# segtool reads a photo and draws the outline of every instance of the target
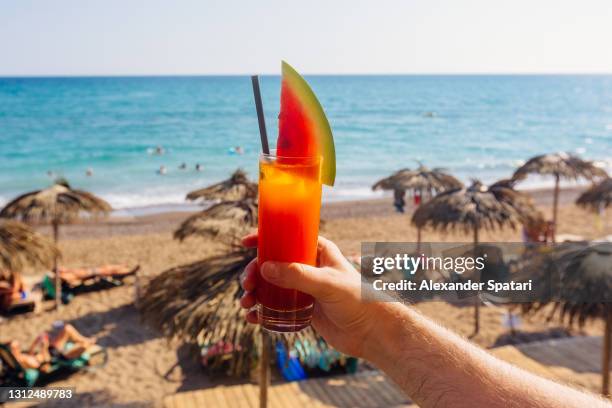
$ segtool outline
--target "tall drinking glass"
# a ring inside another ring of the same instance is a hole
[[[321,181],[321,157],[279,157],[273,154],[265,154],[260,157],[258,243],[258,263],[260,267],[265,261],[297,262],[316,266],[322,186]],[[265,329],[281,332],[298,331],[310,325],[313,308],[313,300],[311,296],[295,290],[281,288],[266,281],[259,275],[256,294],[260,322]]]

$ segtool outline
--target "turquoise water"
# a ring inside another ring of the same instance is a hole
[[[63,175],[75,186],[97,192],[118,208],[181,203],[186,192],[224,178],[235,168],[242,167],[255,177],[259,140],[250,77],[148,77],[0,79],[0,205],[21,192],[49,185],[54,175]],[[612,76],[309,76],[308,80],[319,97],[327,113],[335,135],[338,165],[337,186],[324,192],[326,199],[364,198],[372,195],[368,187],[376,180],[399,168],[415,166],[417,159],[428,165],[445,167],[464,180],[475,177],[487,182],[510,175],[515,167],[528,157],[544,152],[569,151],[600,161],[609,169],[612,165]],[[280,79],[272,76],[261,78],[266,118],[271,141],[275,142],[276,134]],[[229,154],[228,149],[239,144],[245,149],[244,155]],[[151,154],[157,144],[167,152],[160,156]],[[161,176],[156,172],[162,164],[167,167],[167,175]],[[194,170],[196,162],[204,166],[202,173]],[[549,183],[545,180],[532,179],[530,184]],[[188,165],[188,170],[178,170],[183,161]],[[88,167],[95,173],[90,177],[84,175]]]

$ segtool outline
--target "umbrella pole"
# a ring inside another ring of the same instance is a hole
[[[61,306],[61,280],[59,275],[58,264],[58,257],[57,254],[54,258],[53,270],[55,277],[55,307],[58,311]],[[53,235],[55,244],[57,245],[59,238],[59,224],[57,220],[52,221]]]
[[[606,319],[604,339],[603,349],[602,374],[602,394],[605,396],[609,396],[609,385],[610,363],[611,329],[612,331],[612,310],[608,305],[606,308]]]
[[[558,210],[559,190],[560,178],[559,174],[555,174],[555,184],[553,202],[553,223],[552,240],[553,244],[556,243],[556,238],[557,220]]]
[[[270,377],[270,372],[269,339],[269,335],[265,329],[261,329],[261,345],[262,345],[260,366],[259,387],[259,408],[266,408],[268,400],[268,389]]]
[[[480,303],[479,293],[478,290],[475,297],[474,310],[474,335],[479,334],[479,327]],[[474,226],[474,254],[476,254],[476,248],[479,242],[478,227]],[[480,279],[477,280],[480,281]]]

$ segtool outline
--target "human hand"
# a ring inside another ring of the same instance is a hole
[[[372,336],[375,318],[372,306],[363,302],[361,298],[361,276],[340,251],[334,243],[319,236],[318,245],[317,267],[298,263],[266,262],[262,265],[261,276],[269,282],[280,287],[298,290],[315,297],[312,325],[316,330],[330,345],[344,353],[358,357],[364,357],[367,342]],[[241,278],[241,283],[245,293],[240,301],[243,308],[250,309],[256,305],[256,293],[258,265],[255,258],[245,269]],[[243,238],[243,246],[257,247],[257,233]],[[250,310],[247,316],[247,321],[258,324],[257,310]]]

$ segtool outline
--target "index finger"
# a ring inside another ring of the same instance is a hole
[[[336,244],[329,240],[321,236],[318,237],[317,254],[317,262],[319,266],[337,266],[342,265],[344,261],[344,257],[339,249]]]

